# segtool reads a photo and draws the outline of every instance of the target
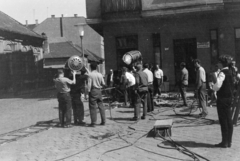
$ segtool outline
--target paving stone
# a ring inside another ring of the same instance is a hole
[[[234,128],[233,141],[232,148],[223,149],[219,148],[214,148],[213,145],[220,142],[221,136],[220,127],[218,123],[210,120],[217,120],[217,115],[216,108],[208,108],[209,111],[208,120],[197,119],[191,116],[183,117],[174,115],[172,108],[166,107],[155,109],[154,113],[148,116],[146,120],[141,120],[138,122],[129,121],[129,118],[133,117],[133,108],[123,108],[112,109],[112,115],[115,120],[107,119],[107,126],[97,126],[93,128],[81,126],[75,126],[71,128],[57,128],[53,126],[50,130],[43,131],[4,145],[0,145],[0,152],[1,160],[6,161],[26,161],[30,160],[45,161],[54,161],[65,158],[66,161],[76,160],[87,161],[97,161],[101,155],[101,160],[118,161],[124,160],[128,161],[166,161],[177,160],[175,158],[186,160],[193,160],[191,158],[174,149],[165,149],[157,147],[157,144],[162,142],[161,138],[145,137],[139,138],[151,130],[156,119],[172,119],[175,121],[172,130],[172,139],[194,152],[207,158],[212,161],[239,161],[240,155],[240,138],[238,137],[240,130],[238,126]],[[0,109],[0,131],[2,134],[34,125],[39,121],[58,120],[57,100],[52,97],[41,98],[28,96],[22,98],[18,98],[0,99],[1,108]],[[86,113],[85,122],[91,123],[88,113],[88,103],[84,102]],[[128,143],[135,143],[134,145],[124,148],[120,148],[131,144]],[[110,112],[106,111],[107,118],[110,118]],[[101,121],[98,113],[98,124]],[[169,147],[169,144],[162,144]],[[112,152],[104,154],[108,151]],[[106,138],[103,136],[110,136]],[[138,147],[146,149],[139,149]],[[48,97],[50,94],[46,94]]]

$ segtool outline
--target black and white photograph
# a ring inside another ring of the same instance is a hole
[[[240,5],[240,0],[0,0],[0,161],[240,161],[240,70]]]

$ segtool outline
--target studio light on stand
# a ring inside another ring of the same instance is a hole
[[[135,66],[135,64],[140,63],[142,63],[142,56],[140,52],[141,51],[134,50],[132,51],[128,51],[130,52],[125,53],[122,59],[123,61],[126,65],[130,65]]]

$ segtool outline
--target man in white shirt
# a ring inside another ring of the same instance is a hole
[[[132,91],[133,91],[132,89],[136,82],[135,78],[132,73],[128,72],[128,69],[125,67],[123,67],[122,70],[123,73],[122,73],[125,78],[126,81],[124,82],[123,83],[125,87],[124,95],[126,96],[124,96],[125,100],[125,105],[127,105],[127,100],[130,100],[130,103],[133,104],[132,101]]]
[[[217,100],[217,92],[213,90],[213,85],[214,85],[213,81],[213,77],[217,77],[219,74],[221,70],[220,64],[215,64],[214,71],[215,72],[210,73],[209,77],[209,81],[208,85],[209,83],[210,93],[210,99],[209,106],[212,107],[213,102]]]
[[[234,73],[235,69],[231,68],[232,57],[228,55],[221,55],[219,58],[220,63],[224,66],[216,78],[215,74],[213,80],[214,84],[213,86],[213,90],[217,91],[217,112],[218,112],[220,127],[221,125],[222,140],[220,143],[215,145],[215,147],[227,148],[228,146],[230,149],[232,142],[233,127],[232,114],[232,101],[234,97],[234,74],[236,77],[236,73]]]
[[[147,101],[147,105],[148,107],[147,112],[150,112],[154,110],[153,101],[153,73],[147,68],[149,68],[149,64],[147,63],[145,63],[143,67],[144,67],[144,68],[143,72],[147,74],[148,78],[148,90]]]
[[[157,96],[160,97],[161,93],[161,86],[163,82],[163,71],[160,69],[158,64],[157,63],[156,68],[154,72],[154,94],[157,98]]]
[[[200,113],[200,116],[204,118],[208,115],[208,113],[206,105],[207,105],[206,102],[206,76],[204,68],[201,65],[201,61],[199,59],[195,59],[194,62],[194,64],[197,70],[196,71],[196,92],[198,97],[199,103],[199,107],[202,108],[202,113]]]

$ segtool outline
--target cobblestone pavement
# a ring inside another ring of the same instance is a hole
[[[193,116],[176,116],[171,107],[166,106],[156,107],[154,111],[148,115],[146,120],[141,120],[137,122],[131,121],[130,118],[133,117],[133,108],[120,107],[111,110],[112,116],[108,108],[106,112],[107,118],[107,123],[104,127],[99,125],[94,128],[86,126],[75,126],[71,128],[57,128],[55,125],[58,116],[57,105],[57,101],[52,91],[48,91],[37,95],[26,95],[19,98],[4,98],[0,99],[1,108],[0,109],[0,134],[6,133],[33,125],[37,128],[42,127],[36,122],[42,122],[42,126],[51,127],[43,131],[0,146],[0,161],[56,161],[60,160],[69,161],[146,161],[172,161],[179,160],[190,161],[194,159],[176,150],[169,142],[165,141],[159,137],[154,137],[152,130],[154,124],[157,119],[174,119],[174,124],[172,130],[172,139],[194,152],[212,161],[240,161],[240,139],[238,135],[240,131],[240,127],[234,127],[233,144],[232,148],[220,149],[222,148],[214,148],[213,144],[219,143],[221,138],[220,127],[217,120],[216,107],[208,108],[209,114],[206,119],[199,119]],[[86,113],[85,120],[87,124],[91,123],[88,114],[88,104],[84,101]],[[101,121],[98,113],[98,124]],[[45,122],[50,120],[55,120],[52,122]]]

